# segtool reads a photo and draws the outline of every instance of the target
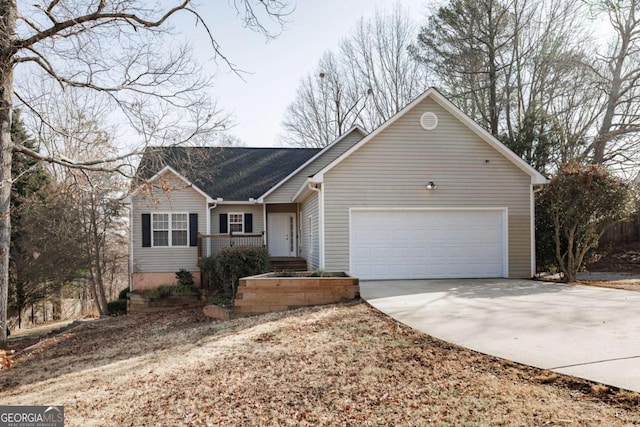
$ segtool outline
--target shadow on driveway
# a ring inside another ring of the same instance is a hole
[[[522,363],[640,392],[640,292],[635,292],[525,280],[497,279],[454,280],[374,281],[360,282],[361,296],[374,307],[401,322],[430,335],[477,351]]]

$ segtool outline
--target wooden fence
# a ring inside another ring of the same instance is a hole
[[[600,240],[601,245],[620,243],[626,243],[640,240],[640,215],[635,215],[627,221],[621,222],[608,229],[603,235]]]

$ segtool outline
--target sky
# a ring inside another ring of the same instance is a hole
[[[244,27],[241,17],[237,16],[231,0],[223,1],[203,1],[199,8],[226,57],[240,69],[246,71],[241,78],[221,62],[212,60],[211,48],[201,27],[195,27],[192,18],[177,23],[178,31],[195,46],[194,56],[203,63],[207,72],[216,74],[211,94],[217,101],[219,107],[232,114],[235,125],[229,132],[250,147],[268,147],[281,145],[278,137],[284,132],[281,126],[288,104],[294,100],[299,81],[315,68],[322,54],[329,50],[337,50],[341,40],[349,36],[359,19],[373,16],[376,10],[390,10],[396,3],[390,0],[298,0],[283,29],[277,38],[268,40],[261,34]],[[424,0],[403,0],[399,2],[417,22],[424,18],[425,12]]]

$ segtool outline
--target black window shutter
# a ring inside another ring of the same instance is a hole
[[[142,214],[142,247],[151,247],[151,214]]]
[[[249,213],[245,213],[244,216],[244,232],[247,233],[253,233],[253,214]]]
[[[224,234],[228,233],[228,215],[225,213],[223,213],[219,215],[219,233]]]
[[[193,247],[197,246],[198,224],[198,214],[196,213],[189,213],[189,230],[190,242],[190,246]]]

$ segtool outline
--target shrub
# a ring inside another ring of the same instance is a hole
[[[161,299],[169,297],[172,293],[172,286],[168,285],[161,285],[149,291],[149,297],[155,299]]]
[[[556,256],[556,248],[554,234],[554,223],[551,210],[551,202],[547,198],[537,197],[535,204],[535,227],[536,261],[536,268],[537,272],[552,272],[554,273],[559,271],[558,262]],[[563,253],[566,249],[566,240],[562,238],[561,243]]]
[[[150,298],[155,299],[163,299],[173,295],[188,294],[193,292],[193,287],[188,285],[161,285],[147,292],[147,294]]]
[[[178,285],[183,286],[187,286],[192,287],[195,285],[195,281],[193,276],[190,272],[183,268],[176,272],[175,274]]]
[[[565,280],[571,282],[576,280],[577,273],[582,266],[588,252],[597,247],[600,237],[612,225],[628,216],[633,208],[634,195],[630,185],[601,166],[597,165],[582,166],[575,163],[570,163],[561,167],[558,173],[540,195],[541,203],[547,203],[553,229],[553,238],[556,260]]]
[[[268,271],[269,256],[266,248],[256,247],[235,247],[223,249],[215,255],[214,282],[221,284],[223,292],[234,297],[238,284],[240,278],[264,273]]]
[[[227,307],[228,308],[234,305],[231,297],[222,293],[220,293],[215,295],[210,299],[211,304],[223,307]]]
[[[210,257],[205,257],[200,260],[198,265],[201,271],[202,281],[202,287],[210,288],[211,289],[216,289],[222,291],[222,285],[216,281],[217,277],[215,272],[216,272],[216,256],[208,256]]]
[[[107,307],[108,314],[113,316],[122,315],[126,314],[127,307],[127,303],[126,300],[118,300],[114,301],[108,302]]]
[[[129,287],[127,287],[123,289],[119,292],[118,299],[121,300],[125,300],[127,299],[127,295],[129,291]]]
[[[295,277],[296,273],[292,270],[286,269],[287,270],[278,271],[277,274],[278,277]]]

